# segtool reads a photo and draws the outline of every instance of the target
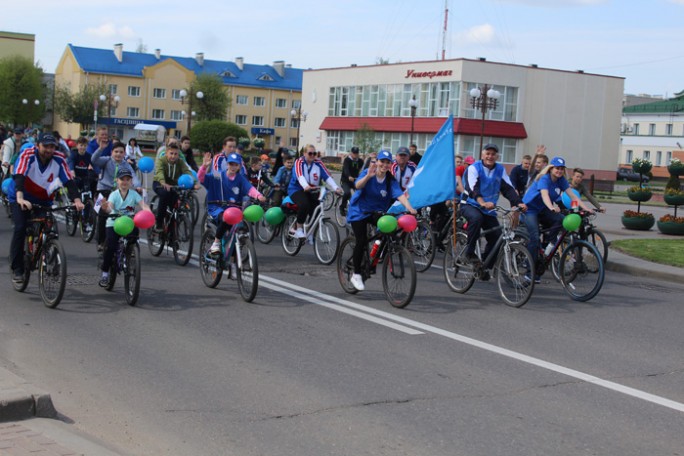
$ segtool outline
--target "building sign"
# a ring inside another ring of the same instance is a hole
[[[424,71],[417,71],[413,69],[409,69],[406,73],[405,78],[427,78],[431,79],[435,77],[447,77],[452,76],[453,70]]]
[[[275,134],[275,129],[267,128],[254,127],[252,128],[251,129],[251,133],[255,135],[259,135],[270,136]]]
[[[133,127],[138,124],[160,125],[167,129],[173,129],[177,128],[177,122],[166,121],[152,120],[139,119],[119,118],[107,118],[103,119],[100,119],[100,123],[107,125],[116,125]]]

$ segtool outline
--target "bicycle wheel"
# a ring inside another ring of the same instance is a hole
[[[66,283],[67,269],[66,256],[62,245],[55,239],[49,239],[43,247],[39,263],[39,287],[41,296],[45,305],[50,308],[55,308],[59,305],[64,293]]]
[[[334,213],[334,218],[335,222],[340,228],[344,228],[347,224],[346,215],[346,209],[344,215],[340,211],[340,206],[342,202],[342,196],[337,198],[336,203],[333,209]],[[347,211],[349,207],[347,203]]]
[[[283,249],[288,256],[295,256],[299,252],[302,246],[302,241],[294,236],[296,228],[296,215],[291,214],[286,217],[281,230],[281,241]]]
[[[78,217],[75,209],[65,209],[65,221],[67,233],[70,236],[74,236],[76,232],[78,223]]]
[[[157,210],[159,202],[159,196],[156,194],[155,194],[149,204],[150,210],[152,212],[156,215],[155,216],[157,215]]]
[[[355,294],[359,292],[350,282],[352,276],[354,272],[353,267],[353,251],[357,240],[353,236],[349,236],[343,241],[340,247],[337,257],[337,269],[338,279],[343,290],[350,294]]]
[[[599,230],[595,228],[591,228],[586,233],[587,237],[587,241],[594,245],[601,256],[604,266],[606,265],[608,254],[608,250],[609,244],[604,234]]]
[[[314,252],[319,262],[325,265],[329,265],[334,262],[340,245],[340,236],[337,226],[328,218],[324,218],[314,231]]]
[[[414,295],[416,286],[416,270],[414,261],[408,250],[403,246],[396,243],[390,244],[383,263],[383,274],[382,281],[383,287],[387,300],[395,307],[402,308],[408,305],[411,301]]]
[[[200,242],[199,259],[199,267],[202,279],[205,285],[210,288],[215,288],[219,283],[222,277],[222,269],[220,265],[219,255],[210,255],[209,250],[214,240],[215,232],[210,229],[206,229],[203,234]]]
[[[243,238],[238,241],[240,243],[241,265],[238,265],[237,272],[237,282],[238,288],[242,297],[246,302],[250,302],[255,298],[258,287],[258,266],[256,252],[253,242],[247,238]]]
[[[118,272],[118,257],[119,253],[117,249],[117,253],[115,255],[114,262],[110,268],[109,273],[108,281],[104,289],[107,291],[112,291],[115,285]]]
[[[467,242],[467,234],[458,231],[455,245],[452,241],[452,235],[448,236],[445,251],[443,266],[443,272],[446,283],[451,290],[458,293],[465,293],[471,288],[475,281],[473,266],[465,261],[465,250]]]
[[[150,253],[154,256],[158,256],[161,254],[165,244],[163,233],[158,231],[154,227],[147,230],[147,242]]]
[[[590,300],[597,295],[603,285],[605,274],[605,268],[601,257],[598,251],[594,245],[586,241],[580,240],[576,240],[562,254],[560,260],[559,273],[563,287],[566,292],[573,300],[582,302]]]
[[[575,233],[568,233],[564,238],[561,244],[557,249],[551,261],[551,270],[554,277],[556,281],[561,282],[559,268],[560,270],[560,261],[563,251],[573,242],[576,235]]]
[[[517,243],[511,243],[509,244],[504,244],[499,253],[494,268],[494,274],[496,275],[499,292],[505,303],[510,306],[520,308],[528,301],[532,294],[534,287],[534,263],[531,254],[525,245]]]
[[[94,210],[92,201],[89,200],[84,204],[84,208],[79,218],[81,233],[82,240],[87,243],[91,242],[95,234],[96,228],[97,218],[97,214]]]
[[[264,244],[269,244],[273,239],[277,230],[276,226],[270,224],[262,217],[256,225],[256,236],[259,241]]]
[[[188,214],[183,213],[178,218],[175,224],[173,239],[171,241],[174,258],[177,264],[183,266],[187,265],[191,257],[193,248],[193,230],[194,226]]]
[[[417,228],[406,237],[406,246],[413,258],[417,272],[423,272],[430,268],[435,256],[435,242],[434,235],[428,222],[421,219],[418,223]]]
[[[336,196],[333,192],[329,191],[325,193],[325,195],[322,202],[321,203],[323,206],[323,210],[325,211],[329,211],[335,204],[336,200]]]
[[[190,197],[188,201],[190,207],[190,211],[191,219],[193,226],[197,223],[198,219],[199,219],[200,205],[198,198],[194,192],[193,192]]]
[[[141,269],[140,252],[138,243],[131,241],[127,246],[125,254],[124,281],[125,298],[128,305],[133,306],[136,304],[139,296],[140,287]]]

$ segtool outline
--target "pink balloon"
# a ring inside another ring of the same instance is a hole
[[[397,221],[400,228],[405,232],[410,232],[414,231],[417,227],[417,219],[412,215],[406,214],[399,217]]]
[[[239,208],[235,207],[230,207],[223,212],[223,221],[229,225],[234,225],[241,222],[243,219],[243,213]]]
[[[152,227],[155,223],[155,216],[151,211],[147,210],[143,210],[134,215],[134,222],[135,226],[141,229],[148,229]]]

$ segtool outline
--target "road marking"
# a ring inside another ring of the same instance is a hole
[[[418,334],[431,333],[503,356],[570,377],[623,394],[674,410],[684,412],[684,404],[675,401],[582,372],[498,346],[413,320],[312,290],[261,274],[259,274],[260,282],[267,288],[325,307],[374,322],[378,324],[412,334]],[[198,262],[193,254],[192,264],[199,266]],[[392,327],[392,321],[398,323],[397,327]],[[422,331],[406,332],[415,328]],[[371,315],[378,316],[375,321]]]

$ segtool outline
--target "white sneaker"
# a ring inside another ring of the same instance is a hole
[[[301,239],[305,238],[306,236],[302,228],[297,228],[294,234],[294,237]]]
[[[365,290],[365,286],[361,275],[359,274],[353,274],[350,280],[351,284],[359,291],[363,291]]]
[[[307,242],[309,245],[313,245],[314,243],[314,239],[313,235],[309,235],[307,238]]]
[[[230,270],[229,277],[234,280],[238,279],[237,278],[237,267],[236,263],[231,263],[230,266]]]
[[[217,254],[221,252],[221,243],[216,241],[214,241],[211,246],[209,252],[211,254]]]

